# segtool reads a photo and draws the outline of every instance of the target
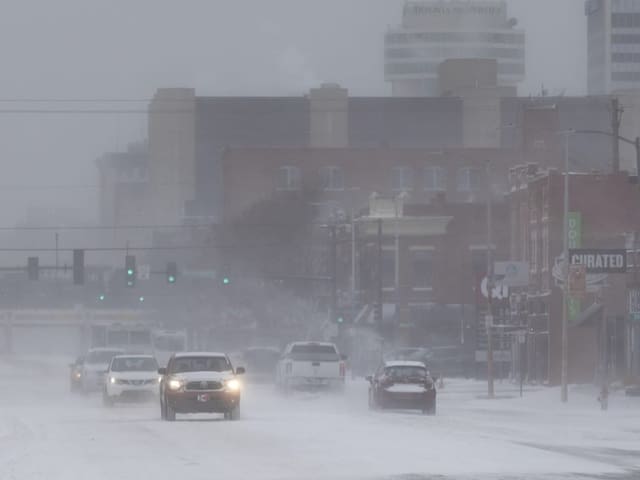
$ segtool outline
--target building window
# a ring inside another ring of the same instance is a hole
[[[281,166],[278,171],[278,175],[276,187],[278,190],[285,191],[296,191],[300,189],[301,177],[300,168],[295,166]]]
[[[410,167],[394,167],[392,171],[393,179],[393,192],[404,192],[412,190],[412,182],[413,172]]]
[[[333,191],[344,190],[344,177],[342,168],[333,166],[328,167],[322,167],[320,170],[321,184],[323,189],[326,190]]]
[[[425,169],[425,180],[424,189],[428,191],[446,191],[446,171],[443,167],[435,166],[426,166]]]
[[[433,279],[433,251],[429,249],[417,249],[410,251],[410,260],[412,265],[413,273],[412,284],[414,288],[428,288],[432,287]]]
[[[457,177],[457,190],[461,192],[470,192],[479,190],[479,186],[480,170],[476,168],[465,167],[458,170]]]

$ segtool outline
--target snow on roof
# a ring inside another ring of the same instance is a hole
[[[384,363],[385,368],[386,367],[419,367],[426,368],[425,364],[423,362],[415,361],[393,360],[395,361],[388,361]]]
[[[175,354],[175,358],[194,357],[226,357],[228,356],[224,353],[216,352],[181,352]]]
[[[312,345],[331,346],[335,346],[335,344],[330,342],[325,342],[305,341],[300,341],[296,342],[292,342],[292,345]]]

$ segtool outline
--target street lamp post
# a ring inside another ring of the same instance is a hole
[[[494,383],[493,360],[493,344],[492,337],[493,315],[492,303],[493,287],[493,264],[492,245],[493,241],[492,236],[492,203],[491,174],[490,161],[487,161],[486,167],[487,189],[487,200],[486,205],[487,213],[487,297],[488,301],[487,306],[486,328],[487,334],[487,364],[488,398],[494,398]]]
[[[563,247],[564,269],[563,275],[564,279],[563,300],[562,330],[561,347],[561,401],[565,404],[568,400],[568,320],[568,308],[569,296],[568,288],[569,254],[568,236],[569,224],[569,139],[570,135],[575,132],[571,130],[567,130],[559,133],[565,136],[565,164],[564,187],[563,226]]]

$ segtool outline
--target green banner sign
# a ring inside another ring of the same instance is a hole
[[[581,313],[581,302],[579,298],[570,297],[568,300],[568,310],[569,320],[573,321],[577,319]]]
[[[569,249],[578,249],[582,248],[582,218],[580,212],[569,212],[568,217],[568,243]],[[581,302],[580,298],[574,298],[570,297],[568,300],[568,312],[570,320],[575,320],[581,314]]]
[[[578,249],[582,248],[582,222],[581,213],[577,212],[569,212],[568,221],[568,243],[569,249]]]

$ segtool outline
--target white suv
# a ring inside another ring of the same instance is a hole
[[[152,355],[120,355],[113,358],[108,369],[103,394],[103,401],[106,406],[112,406],[117,400],[142,400],[156,398],[159,388],[158,363]]]

